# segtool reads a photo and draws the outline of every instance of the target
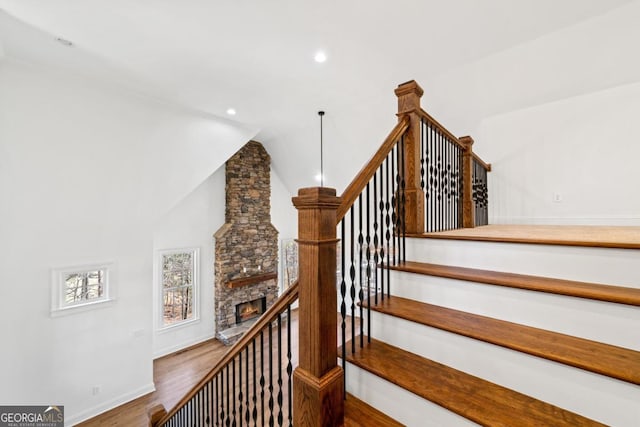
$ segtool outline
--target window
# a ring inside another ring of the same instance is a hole
[[[52,314],[56,315],[68,312],[77,311],[71,309],[85,308],[100,303],[108,302],[113,300],[113,293],[110,287],[109,277],[111,264],[106,263],[104,264],[88,265],[76,267],[59,268],[53,270],[52,301]]]
[[[160,283],[162,291],[161,297],[162,301],[162,312],[161,327],[169,327],[197,319],[197,281],[198,249],[192,248],[178,250],[164,251],[160,252]]]

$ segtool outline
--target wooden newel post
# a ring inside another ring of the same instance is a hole
[[[293,381],[294,406],[293,423],[296,427],[342,426],[344,418],[344,372],[337,362],[337,312],[336,269],[336,236],[337,210],[341,200],[332,188],[301,188],[297,197],[293,197],[293,204],[298,209],[299,285],[299,365],[294,372]]]
[[[462,195],[463,211],[463,228],[471,228],[475,227],[475,219],[474,214],[475,212],[473,200],[473,155],[472,146],[474,142],[473,138],[470,136],[464,136],[459,138],[459,142],[464,146],[463,161],[463,191]]]
[[[147,412],[149,421],[148,426],[151,427],[157,427],[160,420],[166,416],[167,412],[162,404],[157,404],[149,409]]]
[[[410,120],[409,128],[405,135],[405,163],[404,167],[405,191],[406,232],[410,234],[424,234],[424,204],[425,196],[420,184],[421,134],[420,100],[424,90],[413,80],[396,87],[395,92],[398,99],[398,116],[400,120],[406,114]]]

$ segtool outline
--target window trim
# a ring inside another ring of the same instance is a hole
[[[200,247],[185,247],[179,248],[157,250],[156,260],[157,264],[157,276],[155,287],[158,293],[157,302],[157,332],[163,332],[189,325],[200,321]],[[193,277],[192,312],[192,318],[183,320],[167,325],[164,324],[164,299],[163,276],[163,256],[168,255],[181,253],[192,252]]]
[[[53,268],[51,271],[51,316],[54,317],[81,312],[110,305],[115,301],[115,289],[113,277],[115,268],[113,262],[102,262],[87,264]],[[89,300],[71,303],[65,303],[66,288],[65,284],[67,276],[72,273],[81,273],[98,270],[104,270],[104,283],[103,296]]]

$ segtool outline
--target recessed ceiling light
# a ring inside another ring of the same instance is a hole
[[[325,62],[327,59],[327,57],[325,53],[321,51],[315,54],[314,59],[316,62],[321,63]]]
[[[67,47],[71,47],[73,46],[73,42],[70,41],[61,37],[57,37],[55,40],[61,44]]]
[[[226,111],[227,114],[230,115],[236,115],[236,110],[232,108],[228,108]]]

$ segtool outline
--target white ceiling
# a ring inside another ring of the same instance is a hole
[[[239,112],[233,119],[262,129],[258,137],[272,154],[275,169],[292,191],[301,186],[314,185],[313,177],[318,171],[318,109],[326,109],[325,132],[328,184],[341,190],[348,179],[374,151],[394,124],[395,100],[393,88],[405,80],[417,79],[428,92],[429,81],[451,69],[605,13],[630,1],[626,0],[395,0],[329,0],[323,1],[285,0],[0,0],[0,7],[17,20],[1,19],[0,37],[6,55],[47,62],[82,73],[118,82],[139,92],[196,110],[223,117],[230,106]],[[329,59],[322,65],[312,60],[318,49],[325,50]],[[76,45],[70,50],[52,40],[58,36],[69,40]]]

